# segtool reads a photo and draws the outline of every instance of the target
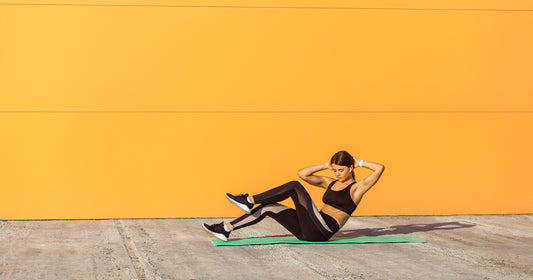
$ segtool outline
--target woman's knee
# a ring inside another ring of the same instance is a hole
[[[304,186],[298,181],[294,180],[287,183],[287,185],[289,185],[294,188],[296,189],[300,188],[304,188]]]

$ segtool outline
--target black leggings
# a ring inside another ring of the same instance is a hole
[[[255,224],[262,220],[266,216],[270,216],[283,226],[300,240],[315,241],[325,241],[330,239],[339,229],[336,221],[331,217],[318,211],[310,196],[303,186],[297,181],[292,181],[257,195],[253,196],[254,202],[260,205],[252,210],[251,214],[246,214],[238,218],[231,222],[234,230]],[[296,209],[290,208],[277,203],[290,197],[293,201]]]

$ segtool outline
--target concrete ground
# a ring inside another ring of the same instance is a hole
[[[201,223],[216,223],[223,219],[172,219],[0,221],[0,279],[183,279],[425,279],[533,279],[533,215],[465,215],[459,216],[404,216],[352,217],[337,236],[386,235],[408,235],[427,240],[424,244],[407,243],[395,244],[287,244],[232,247],[215,247],[209,241],[212,237],[202,230]],[[288,235],[286,231],[271,219],[266,219],[259,224],[234,232],[230,238],[237,238]]]

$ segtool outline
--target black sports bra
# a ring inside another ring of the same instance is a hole
[[[331,189],[337,180],[331,183],[327,188],[326,192],[324,194],[322,199],[324,203],[329,205],[350,215],[354,212],[357,206],[351,197],[350,191],[351,187],[355,182],[345,187],[343,190],[337,191]]]

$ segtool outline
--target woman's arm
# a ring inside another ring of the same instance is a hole
[[[378,181],[382,174],[385,168],[382,164],[361,160],[359,160],[354,157],[355,162],[354,165],[355,167],[359,166],[373,170],[373,173],[368,176],[356,184],[354,190],[352,197],[355,203],[358,204],[364,194]]]
[[[319,176],[313,175],[315,173],[323,170],[330,169],[331,169],[331,164],[329,162],[321,164],[307,167],[302,169],[298,171],[298,176],[306,182],[310,184],[318,187],[325,188],[330,184],[333,179],[328,177],[323,176]]]

